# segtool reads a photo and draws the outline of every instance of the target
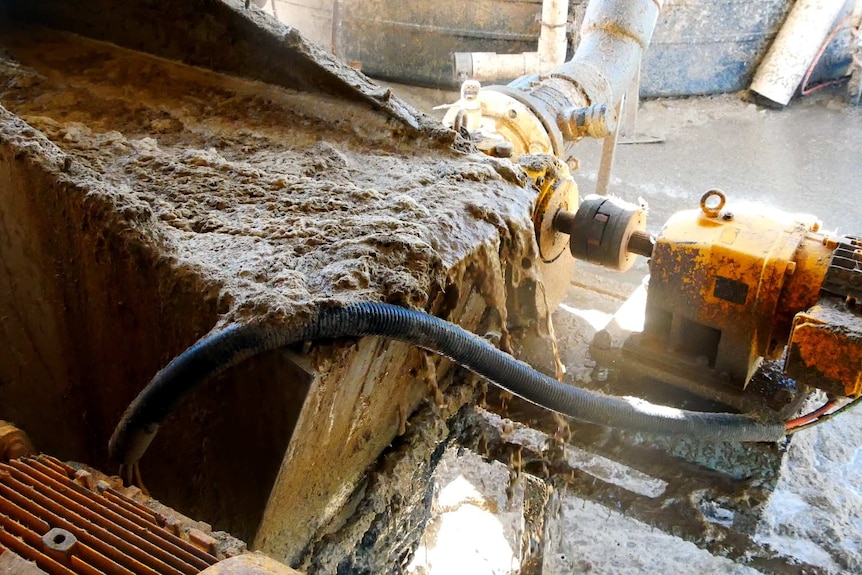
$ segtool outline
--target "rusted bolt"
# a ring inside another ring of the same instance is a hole
[[[602,367],[594,369],[595,380],[599,382],[603,382],[607,381],[609,374],[608,368]]]
[[[509,142],[500,142],[493,147],[491,151],[493,156],[500,158],[510,158],[513,154],[514,150],[514,146]]]
[[[34,449],[27,435],[13,424],[0,420],[0,461],[7,461],[25,456],[33,453]]]

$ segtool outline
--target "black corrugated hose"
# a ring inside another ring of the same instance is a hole
[[[112,436],[109,445],[111,456],[124,465],[134,464],[140,459],[155,435],[161,422],[180,405],[183,400],[214,375],[259,353],[307,340],[368,336],[377,336],[406,342],[446,357],[506,390],[538,405],[582,421],[629,430],[714,440],[743,441],[777,441],[785,435],[784,422],[763,422],[744,415],[694,412],[653,405],[641,400],[606,396],[561,383],[544,375],[457,326],[425,313],[382,303],[360,303],[338,308],[322,309],[312,321],[297,329],[248,325],[235,325],[204,337],[173,360],[155,376],[128,407]]]

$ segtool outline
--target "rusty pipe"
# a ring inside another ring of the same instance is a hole
[[[588,4],[581,30],[581,39],[572,59],[555,70],[553,74],[555,80],[569,82],[577,86],[589,104],[608,104],[610,108],[616,108],[637,73],[641,59],[651,40],[661,6],[663,0],[594,0]]]
[[[590,130],[569,130],[574,111],[591,106],[604,106],[610,110],[615,110],[636,74],[642,57],[651,40],[663,0],[594,0],[589,3],[581,29],[581,39],[572,59],[556,68],[546,75],[523,76],[506,86],[489,86],[487,90],[500,92],[527,106],[540,121],[547,132],[555,154],[563,158],[564,141],[581,138]]]

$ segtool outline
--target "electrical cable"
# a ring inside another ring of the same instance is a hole
[[[832,80],[821,83],[809,88],[808,82],[813,71],[825,52],[826,49],[838,33],[850,19],[852,15],[852,11],[840,21],[833,29],[824,41],[814,59],[808,68],[801,84],[801,95],[806,96],[825,87],[839,83],[842,80]]]
[[[686,436],[719,441],[776,441],[785,436],[784,422],[767,422],[740,414],[695,412],[651,404],[639,399],[606,396],[556,381],[494,347],[484,340],[455,325],[425,313],[383,303],[360,303],[338,308],[324,308],[298,329],[245,324],[232,326],[204,337],[173,360],[154,377],[127,408],[108,443],[111,457],[126,465],[134,464],[141,458],[157,432],[160,424],[194,391],[213,376],[262,352],[309,340],[367,336],[377,336],[406,342],[448,358],[506,390],[538,405],[583,421],[605,426],[666,435]]]
[[[836,408],[837,402],[833,400],[829,400],[823,406],[812,412],[788,421],[785,424],[787,431],[810,423],[816,420],[828,412]]]
[[[803,430],[809,429],[815,426],[823,423],[859,405],[862,401],[862,395],[846,403],[836,410],[816,418],[811,422],[791,428],[786,430],[787,436]]]

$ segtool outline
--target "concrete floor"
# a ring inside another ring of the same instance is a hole
[[[845,107],[841,92],[820,94],[795,102],[784,111],[767,110],[745,102],[737,95],[677,100],[666,99],[643,102],[638,119],[638,132],[665,138],[662,144],[619,145],[612,174],[611,193],[633,202],[642,196],[650,205],[648,229],[657,233],[668,217],[678,210],[696,208],[700,197],[707,189],[720,188],[727,194],[729,203],[750,202],[791,213],[813,214],[822,221],[824,229],[852,235],[862,234],[862,109]],[[573,149],[581,161],[579,184],[583,193],[593,192],[601,149],[597,142],[584,142]]]
[[[613,193],[633,202],[641,197],[650,204],[649,229],[656,233],[674,211],[695,208],[704,190],[717,187],[726,191],[730,202],[755,202],[776,210],[815,214],[827,229],[850,235],[862,232],[862,161],[862,110],[845,108],[840,93],[820,93],[780,111],[761,109],[740,99],[738,95],[643,102],[639,118],[639,132],[664,137],[665,143],[619,147],[611,184]],[[862,463],[862,414],[852,412],[793,439],[754,524],[742,529],[746,540],[773,558],[758,563],[732,545],[721,525],[737,530],[732,513],[715,500],[700,504],[706,521],[716,526],[715,539],[705,544],[683,528],[660,526],[634,511],[596,503],[597,497],[570,492],[560,494],[544,532],[542,573],[825,573],[862,573]],[[500,486],[510,474],[503,465],[477,463],[476,457],[464,456],[460,473],[454,454],[437,487],[443,495],[465,479],[484,496],[468,488],[463,501],[441,507],[411,568],[411,573],[515,573],[517,556],[523,545],[523,527],[511,524],[511,505],[523,505],[524,494],[518,491],[493,523],[498,541],[467,537],[481,528],[450,521],[468,505],[474,514],[501,499]],[[563,359],[570,371],[588,378],[589,361],[582,349],[593,331],[583,314],[607,314],[643,277],[647,268],[643,261],[624,276],[579,267],[602,283],[601,295],[576,287],[555,319],[559,339],[567,346]],[[594,189],[600,153],[598,142],[583,142],[574,148],[582,168],[575,174],[583,197]],[[615,472],[595,475],[598,484],[611,485],[612,477],[636,477],[626,489],[637,491],[662,479],[662,473],[638,478],[638,472],[621,459]],[[450,95],[409,90],[404,96],[426,111]],[[595,474],[596,462],[590,456],[577,467],[588,474]],[[673,499],[666,493],[656,497],[673,506]],[[452,538],[446,529],[462,535]]]

